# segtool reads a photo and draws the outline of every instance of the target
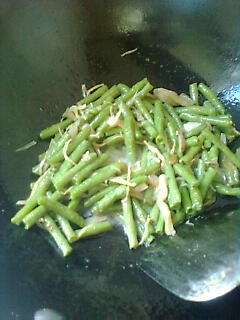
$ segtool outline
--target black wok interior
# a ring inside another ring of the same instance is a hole
[[[194,303],[181,300],[162,288],[138,269],[132,260],[122,235],[112,232],[108,235],[79,243],[70,257],[64,260],[49,243],[49,238],[37,229],[27,232],[10,224],[9,219],[16,209],[15,202],[26,197],[32,177],[29,169],[35,164],[38,154],[46,147],[46,143],[40,142],[28,151],[16,153],[15,149],[37,138],[39,131],[60,118],[65,108],[81,98],[81,84],[85,83],[87,87],[104,82],[109,85],[119,82],[132,84],[146,76],[156,86],[166,87],[180,92],[187,91],[189,82],[204,81],[222,98],[240,129],[240,65],[239,61],[240,18],[240,2],[232,0],[170,0],[160,1],[120,0],[64,1],[44,0],[40,1],[26,0],[2,0],[0,4],[0,64],[1,68],[0,97],[1,114],[0,121],[0,259],[1,263],[0,282],[0,319],[28,320],[34,318],[34,312],[45,307],[53,309],[64,315],[67,320],[94,319],[165,319],[202,319],[240,319],[239,289],[209,303]],[[121,53],[134,48],[139,48],[134,54],[122,57]]]

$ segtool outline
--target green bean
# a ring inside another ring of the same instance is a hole
[[[240,134],[233,126],[229,128],[222,128],[222,132],[226,135],[228,142],[232,142],[236,137],[240,135]]]
[[[186,120],[184,121],[198,122],[202,122],[209,123],[216,126],[221,127],[227,128],[232,126],[232,121],[226,116],[204,116],[192,114],[188,112],[189,113],[185,112],[179,115],[181,119]]]
[[[31,228],[34,224],[38,222],[40,218],[42,218],[47,212],[46,208],[42,206],[38,206],[24,217],[23,220],[22,220],[25,225],[25,229],[27,230]],[[59,200],[63,195],[61,192],[57,191],[56,191],[49,197],[54,200]]]
[[[165,163],[164,161],[165,170],[164,170],[168,180],[168,189],[169,187],[168,201],[170,208],[177,208],[180,206],[181,202],[181,195],[179,191],[175,175],[174,170],[170,162],[169,154],[165,153],[164,155]]]
[[[238,170],[234,164],[233,164],[224,154],[221,160],[221,167],[223,170],[225,174],[227,182],[228,185],[233,186],[238,185],[240,181],[239,180],[239,174]]]
[[[200,211],[201,210],[203,205],[203,201],[201,193],[199,187],[195,186],[189,186],[189,190],[190,198],[191,199],[193,212],[191,214],[189,211],[189,215],[194,214],[195,214],[196,211]]]
[[[77,103],[78,107],[80,105],[88,104],[91,103],[100,97],[106,92],[108,91],[108,87],[105,85],[104,85],[100,87],[89,95],[78,102]]]
[[[14,216],[11,220],[12,223],[18,225],[21,223],[23,218],[37,206],[37,202],[38,198],[44,194],[45,194],[51,183],[51,179],[53,174],[53,169],[48,169],[50,170],[46,171],[44,175],[40,176],[40,177],[34,184],[32,191],[23,208],[20,209]]]
[[[154,106],[153,105],[155,102],[155,100],[154,100],[149,97],[145,96],[142,100],[145,106],[150,114],[153,113]]]
[[[211,167],[209,167],[204,175],[200,181],[200,189],[202,196],[203,200],[205,199],[208,191],[217,173],[215,169]]]
[[[131,99],[133,96],[136,97],[136,93],[140,91],[148,82],[147,78],[144,78],[144,79],[138,82],[130,88],[128,92],[125,93],[117,99],[116,100],[115,102],[118,103],[122,101],[125,102]]]
[[[66,130],[62,136],[55,141],[55,138],[51,140],[50,145],[46,152],[45,157],[46,160],[50,159],[50,158],[60,150],[61,150],[67,141],[71,138],[68,132]]]
[[[183,126],[182,122],[177,113],[176,113],[174,108],[170,105],[166,103],[164,103],[163,107],[164,105],[164,107],[170,115],[175,123],[177,127],[178,128],[182,128]]]
[[[130,89],[127,85],[120,83],[117,85],[122,95],[128,92]]]
[[[93,214],[99,214],[103,212],[106,208],[110,206],[116,201],[124,198],[126,194],[126,186],[122,186],[124,185],[117,187],[112,191],[108,194],[106,195],[93,206],[91,211],[92,211]]]
[[[144,175],[146,176],[150,174],[154,174],[156,172],[160,169],[160,164],[159,162],[155,162],[150,165],[148,163],[147,167],[143,168],[140,169],[134,172],[132,172],[132,176],[135,177],[139,176]]]
[[[110,110],[110,105],[107,105],[103,107],[102,111],[98,114],[96,116],[92,121],[90,124],[90,126],[92,129],[96,129],[103,121],[105,121],[109,114]]]
[[[173,146],[175,146],[176,152],[178,156],[180,155],[178,149],[178,142],[177,131],[175,126],[173,122],[172,121],[167,123],[167,131],[170,141],[171,139],[172,145]]]
[[[144,138],[143,134],[142,134],[141,130],[136,122],[135,123],[135,139],[139,141],[142,141]]]
[[[173,165],[174,170],[176,174],[180,176],[191,186],[197,186],[199,185],[199,181],[195,178],[194,174],[190,166],[186,165],[182,165],[182,164],[177,163]]]
[[[145,106],[143,102],[140,98],[137,98],[134,100],[134,104],[136,107],[140,112],[145,119],[150,122],[153,123],[153,120],[148,110]]]
[[[201,92],[206,99],[210,101],[210,102],[214,107],[219,114],[225,114],[225,110],[224,106],[216,96],[211,89],[206,86],[205,84],[201,83],[198,86],[199,91]]]
[[[103,137],[106,132],[107,132],[110,127],[111,126],[107,123],[109,122],[102,122],[98,128],[97,129],[95,134],[90,135],[90,137],[89,137],[91,141],[95,141]]]
[[[182,203],[185,213],[191,215],[193,214],[192,206],[192,202],[191,201],[188,189],[186,186],[180,186],[180,188],[179,188],[181,193]]]
[[[49,216],[46,216],[40,220],[40,226],[44,228],[52,236],[60,250],[62,251],[64,257],[70,254],[72,250],[72,249],[68,242],[63,235],[55,223],[53,219]]]
[[[213,162],[217,164],[218,162],[219,150],[217,146],[213,145],[210,149],[208,153],[208,157],[209,161]]]
[[[105,214],[110,215],[108,214],[112,215],[110,214],[120,213],[122,212],[122,208],[121,201],[120,203],[116,203],[112,205],[112,206],[105,209],[104,212]]]
[[[213,108],[213,106],[211,102],[207,100],[206,99],[203,103],[203,107],[208,108]],[[215,113],[216,115],[216,111],[215,109]]]
[[[68,220],[62,216],[58,214],[56,214],[56,219],[59,224],[64,235],[65,235],[67,239],[70,243],[73,242],[77,240],[77,237]]]
[[[109,178],[119,173],[120,173],[123,168],[124,164],[123,163],[115,162],[94,172],[90,177],[85,180],[80,184],[72,188],[71,192],[70,190],[70,195],[71,199],[74,199],[80,197],[83,193],[87,191],[92,187],[97,184],[99,184],[103,182]]]
[[[193,136],[191,137],[187,139],[186,138],[186,143],[187,147],[197,146],[199,143],[198,137],[197,136]]]
[[[79,161],[84,153],[89,147],[90,145],[88,141],[84,140],[76,147],[76,148],[71,154],[69,157],[72,161],[71,163],[68,159],[64,160],[60,167],[53,177],[53,181],[54,185],[60,180],[62,179],[62,175],[73,167],[74,163]]]
[[[119,135],[123,133],[123,129],[119,127],[115,127],[110,129],[104,134],[107,136],[107,137],[115,135]]]
[[[102,95],[95,101],[92,104],[93,107],[96,107],[102,104],[102,103],[111,102],[112,102],[112,100],[118,96],[119,96],[120,92],[120,91],[116,85],[114,85],[107,91]]]
[[[96,160],[88,165],[79,172],[73,177],[74,182],[75,182],[78,184],[82,182],[85,179],[91,175],[94,171],[96,169],[100,167],[104,164],[106,163],[109,158],[109,155],[107,154],[101,154]]]
[[[153,139],[157,137],[158,133],[154,127],[151,123],[152,122],[150,122],[146,120],[145,120],[141,122],[142,126],[146,131],[151,139]]]
[[[148,81],[145,86],[140,90],[132,97],[128,100],[126,101],[126,105],[129,106],[130,106],[135,102],[133,101],[137,98],[141,98],[143,97],[153,89],[153,87]]]
[[[214,186],[217,192],[218,193],[224,195],[231,196],[235,196],[239,197],[240,195],[240,188],[234,188],[226,186],[222,184],[215,184]]]
[[[136,185],[143,184],[143,183],[147,183],[148,179],[147,176],[138,174],[139,175],[131,175],[135,178],[132,178],[131,181],[132,183],[136,183]]]
[[[119,135],[114,135],[106,138],[101,145],[104,146],[108,145],[112,145],[122,142],[124,139],[123,134],[117,134]]]
[[[180,114],[183,113],[188,113],[196,115],[204,115],[215,116],[216,114],[216,113],[214,108],[210,108],[199,106],[190,106],[188,107],[178,107],[174,108],[175,111]]]
[[[102,111],[103,107],[102,103],[101,105],[95,106],[89,105],[82,115],[81,116],[79,120],[80,121],[79,126],[79,127],[86,123],[90,122],[94,117],[95,116]]]
[[[133,198],[132,203],[134,215],[134,219],[136,223],[137,231],[140,237],[143,238],[145,233],[147,232],[147,234],[145,234],[146,241],[149,243],[151,243],[152,242],[154,238],[150,235],[154,232],[154,230],[153,226],[148,224],[148,216],[147,214],[138,200],[134,199]],[[147,227],[148,230],[146,230],[146,225]]]
[[[140,203],[137,199],[132,199],[132,205],[134,213],[134,215],[135,219],[140,221],[140,223],[144,226],[145,222],[146,224],[147,218],[147,214],[142,207]]]
[[[224,143],[220,141],[220,139],[213,134],[210,130],[206,128],[203,132],[204,136],[208,139],[225,154],[227,158],[228,158],[236,165],[239,170],[240,168],[240,160]]]
[[[148,161],[148,155],[149,151],[147,147],[145,146],[143,149],[141,156],[141,159],[140,164],[142,169],[144,170],[147,165]]]
[[[99,184],[101,185],[97,185],[93,187],[90,189],[89,188],[88,195],[89,197],[93,196],[93,195],[102,190],[105,188],[105,184]]]
[[[97,158],[97,155],[94,153],[89,153],[89,154],[82,157],[78,164],[77,164],[66,172],[65,171],[62,175],[61,174],[55,182],[53,179],[53,183],[56,189],[59,190],[63,189],[73,178],[77,173]]]
[[[201,145],[197,146],[193,146],[189,148],[183,157],[181,157],[181,161],[187,164],[189,164],[198,153],[201,149]]]
[[[120,110],[121,108],[124,118],[124,128],[123,126],[124,139],[125,145],[127,149],[128,157],[129,161],[132,163],[136,162],[136,153],[135,134],[135,124],[133,116],[131,110],[123,103],[120,104]]]
[[[198,180],[202,180],[201,179],[203,176],[205,172],[205,161],[203,159],[199,159],[197,164],[196,173],[196,178],[197,176]]]
[[[199,135],[206,127],[206,126],[205,122],[204,124],[198,124],[200,125],[186,132],[185,130],[185,138],[189,138],[190,137]]]
[[[54,124],[49,127],[45,129],[40,132],[40,138],[42,139],[46,139],[55,135],[60,129],[64,129],[70,125],[70,124],[74,121],[70,119],[66,119],[62,121],[61,121],[58,123]]]
[[[165,125],[166,124],[165,121],[164,114],[162,108],[163,108],[162,103],[160,100],[156,100],[154,107],[154,123],[155,127],[163,141]]]
[[[81,229],[80,230],[76,230],[76,235],[78,239],[79,239],[96,235],[103,233],[112,229],[112,224],[108,221],[101,221],[103,222],[94,223],[87,225]]]
[[[69,209],[76,211],[78,208],[81,201],[81,198],[77,198],[79,199],[74,199],[69,201],[68,206]]]
[[[172,217],[172,221],[174,226],[179,224],[183,222],[184,222],[185,218],[185,212],[182,208],[180,209],[179,209],[174,212],[173,211]]]
[[[131,200],[129,196],[127,196],[122,200],[123,214],[124,228],[128,238],[129,246],[130,249],[136,248],[138,246],[137,233],[135,222],[133,217],[132,206]]]
[[[83,227],[85,223],[84,220],[84,218],[79,215],[76,211],[70,209],[66,206],[57,201],[46,197],[47,196],[43,196],[38,199],[38,204],[44,206],[47,210],[52,211],[56,214],[58,214],[60,215],[71,222],[81,227]]]
[[[194,105],[198,105],[198,88],[197,83],[193,83],[189,85],[189,90],[190,98],[193,100],[194,104]]]
[[[203,150],[201,155],[201,159],[205,162],[208,162],[209,160],[209,154],[207,150]]]
[[[90,133],[91,129],[92,128],[88,125],[85,125],[75,138],[69,143],[67,150],[67,154],[69,155],[83,140],[87,139]],[[64,153],[62,148],[61,150],[60,150],[52,155],[48,160],[48,162],[51,166],[52,165],[63,160],[64,158]]]
[[[95,204],[95,203],[101,199],[110,192],[116,189],[116,188],[115,184],[114,186],[110,186],[103,189],[96,193],[85,201],[84,203],[84,207],[86,207],[86,208],[90,207]]]
[[[212,145],[211,141],[207,139],[205,139],[203,144],[205,149],[210,149]]]

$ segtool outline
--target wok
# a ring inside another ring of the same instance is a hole
[[[238,304],[239,289],[210,303],[192,303],[179,299],[161,287],[136,268],[122,235],[113,232],[100,238],[84,241],[76,245],[74,253],[67,259],[62,259],[37,229],[28,232],[9,224],[9,219],[15,210],[15,201],[24,198],[31,180],[30,169],[36,161],[38,154],[47,146],[40,142],[27,152],[15,153],[15,149],[36,138],[41,129],[58,120],[66,106],[70,105],[80,98],[82,82],[89,87],[102,81],[110,85],[117,82],[125,82],[129,85],[146,76],[154,84],[181,92],[186,90],[189,82],[205,80],[216,91],[227,105],[239,128],[239,26],[240,4],[236,1],[186,1],[79,1],[25,1],[3,0],[0,5],[1,25],[0,59],[1,63],[1,112],[0,199],[1,203],[0,254],[1,263],[0,284],[0,319],[33,319],[37,309],[48,308],[56,310],[69,319],[239,319],[240,312]],[[138,52],[123,58],[120,53],[138,47]]]

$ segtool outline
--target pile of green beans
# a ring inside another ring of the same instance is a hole
[[[239,152],[232,152],[227,145],[239,135],[233,124],[231,116],[217,97],[205,84],[190,83],[188,100],[192,105],[174,107],[152,94],[153,87],[146,78],[134,84],[131,88],[124,84],[113,85],[110,89],[104,84],[66,110],[61,121],[41,131],[40,139],[51,139],[48,149],[39,156],[39,161],[31,171],[39,177],[31,186],[31,192],[23,206],[10,221],[17,225],[23,223],[26,230],[36,225],[50,233],[64,257],[72,252],[72,243],[86,237],[97,235],[112,229],[115,221],[122,224],[128,239],[130,250],[143,244],[149,245],[157,235],[175,235],[175,226],[201,213],[205,207],[214,203],[217,194],[228,196],[240,196],[239,177],[240,161]]]

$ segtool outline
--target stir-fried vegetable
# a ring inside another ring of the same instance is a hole
[[[204,207],[214,202],[217,193],[227,196],[240,196],[239,177],[240,161],[239,150],[235,153],[226,145],[239,135],[232,122],[231,116],[227,113],[224,106],[210,89],[204,84],[192,83],[189,87],[189,95],[181,94],[162,88],[154,88],[145,78],[130,88],[123,84],[113,85],[110,89],[102,83],[88,90],[83,86],[83,99],[66,110],[60,122],[45,129],[39,134],[42,139],[52,138],[48,150],[39,156],[39,163],[31,170],[40,177],[33,183],[31,193],[27,200],[19,201],[23,206],[10,221],[15,224],[23,223],[26,229],[30,229],[35,224],[48,231],[65,257],[72,252],[71,243],[86,237],[93,236],[112,229],[115,218],[121,222],[127,236],[130,250],[144,244],[149,245],[159,235],[175,235],[175,226],[199,214]],[[84,207],[87,215],[82,214]]]

